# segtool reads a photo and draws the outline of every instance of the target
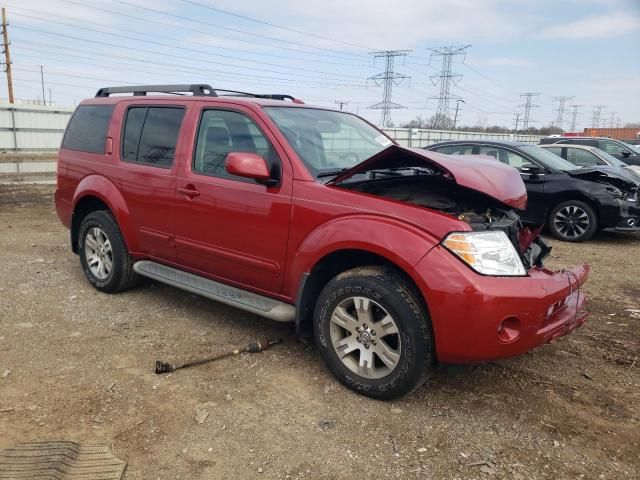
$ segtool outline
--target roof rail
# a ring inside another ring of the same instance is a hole
[[[113,94],[131,93],[135,96],[145,96],[150,93],[165,93],[179,95],[186,93],[190,93],[194,96],[219,96],[218,92],[222,93],[226,96],[243,96],[255,98],[270,99],[284,101],[288,99],[295,103],[305,103],[290,95],[284,94],[258,94],[241,91],[222,89],[216,89],[206,84],[184,84],[182,85],[146,85],[138,86],[106,87],[98,90],[95,97],[108,97]]]
[[[97,91],[95,97],[108,97],[113,94],[126,93],[133,93],[134,96],[144,96],[150,93],[161,93],[180,94],[189,92],[196,96],[217,96],[214,89],[210,85],[204,84],[184,84],[180,85],[150,85],[134,86],[108,87],[102,88]]]

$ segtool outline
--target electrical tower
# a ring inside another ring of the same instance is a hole
[[[592,122],[592,128],[599,128],[600,126],[600,122],[602,111],[607,106],[605,105],[597,105],[593,107]]]
[[[558,107],[555,111],[557,114],[555,126],[561,130],[563,130],[564,119],[565,107],[566,101],[575,98],[571,96],[559,96],[557,97],[553,97],[553,100],[558,102]]]
[[[578,109],[583,105],[579,105],[573,104],[569,106],[572,108],[571,117],[570,133],[571,132],[576,132],[576,127],[577,123],[576,122],[578,114]]]
[[[433,84],[440,87],[439,96],[430,98],[439,100],[435,116],[450,119],[450,107],[449,109],[450,100],[457,97],[450,92],[451,87],[451,83],[457,84],[463,76],[452,71],[452,67],[455,57],[462,56],[464,61],[464,57],[466,57],[466,49],[472,45],[462,45],[458,46],[446,46],[428,49],[432,52],[430,58],[430,64],[433,57],[442,57],[440,74],[435,74],[430,77]]]
[[[523,125],[522,130],[526,131],[529,127],[529,123],[533,123],[536,121],[531,119],[531,112],[533,108],[537,108],[540,106],[533,103],[533,98],[538,97],[540,93],[527,92],[520,95],[526,98],[525,103],[519,106],[524,109],[522,125]]]
[[[391,118],[390,111],[393,109],[400,109],[405,107],[391,101],[393,85],[398,85],[403,80],[411,77],[394,72],[395,57],[404,57],[412,50],[391,50],[389,51],[383,51],[371,52],[374,57],[374,61],[379,58],[385,58],[385,71],[369,78],[369,80],[373,80],[378,86],[382,86],[383,90],[383,98],[382,102],[377,103],[368,107],[371,109],[381,109],[382,113],[380,123],[381,127],[391,127]]]
[[[342,111],[344,106],[348,105],[350,103],[347,101],[336,100],[334,103],[338,105],[339,105],[340,111]]]
[[[617,114],[617,112],[611,112],[610,115],[609,124],[609,128],[614,128],[615,126],[615,118]]]

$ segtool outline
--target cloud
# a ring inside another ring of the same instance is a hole
[[[615,12],[611,14],[587,17],[570,23],[552,25],[544,29],[540,32],[540,36],[545,38],[568,39],[599,38],[621,36],[639,29],[640,27],[640,16],[634,14],[629,12]]]

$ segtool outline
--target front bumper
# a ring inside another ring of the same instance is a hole
[[[491,277],[477,274],[441,246],[436,246],[416,266],[420,278],[419,282],[429,309],[435,337],[436,354],[439,361],[446,363],[474,363],[519,355],[559,337],[567,334],[584,323],[587,315],[584,309],[585,296],[581,288],[588,276],[589,268],[587,264],[572,269],[555,272],[538,268],[530,269],[528,277]]]

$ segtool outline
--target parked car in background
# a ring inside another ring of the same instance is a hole
[[[628,165],[624,162],[612,156],[596,147],[581,145],[556,144],[540,145],[539,146],[557,155],[575,165],[579,167],[609,166],[618,169],[623,174],[629,174],[631,179],[640,183],[640,166],[636,165]]]
[[[640,231],[640,208],[638,204],[638,187],[635,182],[607,167],[579,168],[554,154],[538,146],[519,142],[462,140],[435,144],[425,148],[440,153],[459,155],[488,155],[519,170],[527,189],[528,197],[527,207],[521,214],[523,221],[533,224],[547,225],[552,235],[562,241],[581,242],[589,239],[599,230]]]
[[[615,139],[599,137],[559,137],[549,136],[551,137],[542,138],[539,143],[540,145],[553,144],[566,144],[583,145],[595,147],[630,165],[636,165],[640,166],[640,151],[637,147]]]
[[[566,334],[585,322],[584,289],[588,266],[553,272],[542,267],[550,249],[538,235],[523,226],[515,210],[524,208],[527,192],[517,170],[490,160],[468,161],[441,154],[401,147],[368,122],[350,113],[304,105],[285,95],[263,95],[216,90],[206,84],[102,88],[95,97],[81,102],[68,124],[58,157],[56,208],[61,221],[70,229],[71,249],[76,253],[87,280],[98,290],[109,293],[127,290],[142,275],[274,320],[294,323],[299,336],[315,336],[317,346],[328,367],[345,386],[373,398],[390,399],[410,392],[426,381],[436,362],[469,363],[514,356]]]

